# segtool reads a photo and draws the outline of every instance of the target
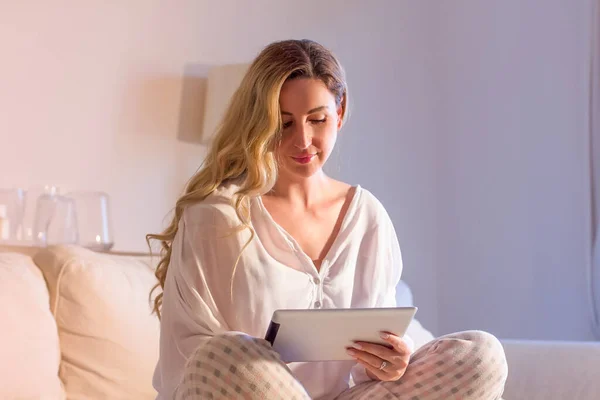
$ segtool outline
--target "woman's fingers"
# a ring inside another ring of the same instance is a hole
[[[378,367],[381,365],[381,361],[385,359],[389,363],[393,362],[401,355],[393,349],[382,345],[370,343],[360,342],[356,342],[353,346],[353,348],[364,354],[371,355],[372,357],[365,356],[364,359],[367,361],[371,360],[375,363],[372,365]]]
[[[381,337],[390,345],[388,346],[379,344],[364,342],[358,342],[354,343],[353,347],[348,349],[348,354],[355,358],[358,363],[364,365],[369,374],[378,379],[384,381],[391,381],[399,379],[404,373],[409,363],[411,351],[407,345],[400,337],[387,333],[382,333]]]
[[[372,353],[362,350],[358,350],[354,348],[348,349],[348,354],[357,359],[357,360],[361,360],[368,365],[372,366],[374,368],[380,368],[384,360],[378,356]]]
[[[391,334],[387,332],[382,332],[380,336],[384,340],[388,343],[399,353],[403,355],[411,355],[411,350],[405,341],[401,338],[395,335]]]
[[[355,358],[358,363],[364,366],[369,373],[375,378],[379,380],[384,381],[392,380],[391,376],[385,368],[381,370],[381,367],[384,361],[389,365],[391,365],[389,361],[386,361],[372,354],[365,351],[358,350],[354,348],[350,348],[352,349],[348,349],[348,354]]]
[[[357,342],[352,346],[359,350],[373,354],[383,360],[386,360],[401,367],[406,367],[410,358],[411,351],[407,344],[400,337],[387,333],[382,333],[381,338],[388,342],[389,346],[379,344],[364,342]]]
[[[378,368],[376,368],[364,361],[360,359],[356,359],[357,363],[358,363],[364,366],[367,371],[367,375],[372,375],[371,378],[375,378],[378,380],[383,381],[387,381],[394,380],[392,376],[391,376],[385,371]]]

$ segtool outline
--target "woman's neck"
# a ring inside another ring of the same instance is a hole
[[[280,198],[291,203],[308,207],[322,199],[327,190],[330,186],[330,178],[326,176],[322,171],[308,178],[295,180],[286,179],[283,175],[278,179],[273,188],[267,195]]]

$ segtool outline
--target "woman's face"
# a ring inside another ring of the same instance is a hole
[[[280,177],[292,179],[307,178],[320,170],[332,152],[342,120],[341,115],[341,107],[337,107],[334,96],[320,79],[294,79],[284,83],[280,95],[280,105],[282,116],[283,129],[281,140],[276,150]]]

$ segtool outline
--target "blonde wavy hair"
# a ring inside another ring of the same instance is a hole
[[[147,234],[146,241],[151,249],[151,239],[161,242],[160,258],[155,273],[158,282],[149,295],[160,287],[161,291],[154,299],[154,311],[160,319],[164,286],[171,256],[171,247],[178,230],[179,222],[186,206],[202,201],[225,182],[234,179],[239,181],[239,189],[233,198],[232,204],[240,221],[239,229],[249,229],[252,235],[241,251],[246,248],[255,235],[250,223],[250,199],[255,196],[262,195],[272,187],[277,177],[277,162],[274,154],[282,127],[279,99],[282,86],[287,80],[305,78],[321,80],[335,97],[337,105],[342,111],[342,118],[345,117],[348,94],[344,71],[332,52],[316,42],[308,40],[288,40],[271,43],[256,57],[231,100],[201,168],[187,183],[184,194],[177,200],[171,224],[161,234]],[[240,258],[241,252],[234,267],[233,274]]]

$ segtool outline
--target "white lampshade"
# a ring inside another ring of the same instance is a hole
[[[250,64],[233,64],[231,65],[224,65],[212,68],[208,72],[206,99],[203,123],[203,141],[209,141],[215,133],[217,127],[221,121],[233,95],[239,86]]]

